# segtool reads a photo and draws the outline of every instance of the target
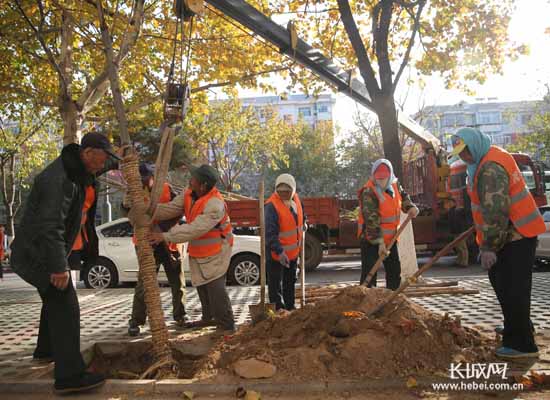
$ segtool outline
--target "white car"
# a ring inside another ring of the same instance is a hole
[[[138,267],[138,261],[132,239],[133,229],[127,218],[122,218],[96,227],[99,241],[99,259],[92,265],[83,268],[80,275],[87,288],[98,288],[115,287],[120,283],[137,281]],[[256,236],[247,236],[235,235],[234,243],[230,265],[227,276],[228,283],[244,286],[258,285],[260,277],[260,238]],[[186,246],[182,252],[182,261],[186,280],[190,280],[190,274]],[[164,283],[168,282],[162,266],[158,274],[159,282]]]

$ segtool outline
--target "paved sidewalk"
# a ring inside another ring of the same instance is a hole
[[[0,380],[13,379],[33,367],[32,356],[37,337],[41,302],[36,290],[31,287],[12,274],[6,274],[4,282],[0,284]],[[77,289],[81,311],[81,341],[83,346],[99,341],[114,340],[130,340],[127,334],[127,322],[130,314],[133,292],[132,288],[101,290]],[[462,287],[479,289],[480,293],[476,295],[458,296],[447,295],[418,298],[413,300],[436,313],[448,313],[453,316],[460,316],[465,324],[478,326],[488,331],[501,323],[501,311],[487,277],[469,277],[459,280]],[[538,332],[550,330],[550,273],[533,274],[532,318]],[[259,303],[259,287],[227,287],[237,322],[241,325],[249,320],[248,305]],[[188,287],[186,309],[191,319],[200,319],[200,303],[195,289]],[[161,293],[163,306],[170,331],[175,333],[171,313],[171,297],[169,288],[162,288]],[[149,330],[146,326],[145,334],[136,339],[131,339],[137,341],[149,338]],[[351,284],[351,282],[343,282],[339,285]]]
[[[35,365],[32,361],[32,353],[36,345],[41,307],[41,300],[36,290],[12,274],[9,274],[0,285],[0,380],[16,378],[20,373],[27,372]],[[130,317],[134,288],[119,288],[105,290],[77,289],[81,313],[81,348],[98,341],[127,340],[138,341],[150,338],[148,323],[142,330],[143,334],[136,338],[127,337],[127,322]],[[245,324],[249,318],[247,304],[256,304],[259,300],[259,287],[228,287],[228,290],[237,324]],[[195,288],[186,287],[186,311],[191,320],[200,319],[201,315],[200,302]],[[162,305],[170,333],[176,333],[172,316],[171,293],[169,287],[162,287],[161,292]]]

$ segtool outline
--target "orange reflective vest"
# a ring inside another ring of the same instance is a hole
[[[75,239],[72,249],[74,251],[82,250],[84,246],[84,241],[88,241],[87,235],[84,228],[87,221],[87,212],[92,206],[95,201],[95,192],[94,187],[92,185],[85,187],[85,198],[82,210],[81,223],[81,227]]]
[[[502,166],[506,171],[509,177],[509,187],[508,192],[511,197],[511,203],[509,211],[509,218],[516,230],[524,237],[534,237],[546,231],[544,221],[538,209],[534,199],[526,186],[524,179],[513,157],[505,150],[495,146],[491,146],[488,152],[481,161],[478,167],[474,178],[473,191],[469,184],[468,191],[472,204],[472,214],[476,231],[476,240],[479,246],[483,243],[483,233],[485,225],[481,211],[480,200],[477,192],[478,174],[484,164],[490,161],[495,162]]]
[[[0,232],[0,263],[3,259],[4,255],[4,237],[5,237],[4,233]],[[1,265],[0,267],[1,269]]]
[[[163,189],[159,198],[158,204],[159,203],[160,204],[167,203],[171,201],[171,195],[170,186],[167,182],[163,184]],[[176,244],[172,243],[168,243],[168,247],[170,251],[174,252],[178,251]],[[132,241],[134,245],[137,245],[137,240],[134,234],[132,237]],[[144,198],[145,202],[149,202],[149,196],[145,195]]]
[[[290,261],[298,258],[302,241],[303,229],[304,225],[303,210],[300,200],[297,194],[294,194],[293,199],[296,205],[297,221],[294,217],[289,207],[284,204],[279,195],[275,191],[266,202],[266,204],[272,203],[278,215],[279,233],[278,237],[281,245]],[[273,251],[272,250],[271,255],[273,259],[279,261],[280,256]]]
[[[188,188],[184,195],[184,202],[183,206],[187,224],[192,223],[196,217],[202,214],[209,200],[213,198],[218,198],[224,202],[225,212],[223,217],[213,229],[198,238],[194,239],[189,242],[188,248],[189,256],[197,258],[202,258],[215,255],[221,252],[223,240],[227,240],[231,247],[233,244],[233,238],[232,229],[229,218],[227,205],[217,189],[213,188],[210,192],[199,198],[193,203],[192,190]]]
[[[461,209],[465,208],[464,199],[464,192],[466,189],[467,164],[461,160],[451,163],[450,170],[450,174],[447,181],[447,189],[450,194],[456,205],[456,208]]]
[[[363,227],[365,223],[363,215],[362,216],[363,203],[362,196],[365,189],[370,188],[377,197],[379,205],[380,225],[381,231],[385,244],[389,244],[399,228],[402,199],[396,182],[392,184],[394,192],[394,197],[393,197],[385,191],[381,196],[376,189],[376,185],[371,178],[358,192],[359,205],[358,232],[358,237],[360,237],[363,232]],[[376,239],[374,238],[367,238],[368,239]]]

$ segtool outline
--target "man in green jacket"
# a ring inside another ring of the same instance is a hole
[[[55,360],[55,392],[60,393],[79,392],[96,387],[104,383],[104,378],[98,374],[85,372],[85,366],[80,350],[80,313],[77,295],[71,280],[68,258],[79,238],[85,237],[85,245],[81,250],[84,257],[91,261],[98,253],[98,244],[94,224],[96,207],[95,176],[104,172],[109,156],[118,157],[112,153],[110,144],[105,136],[94,132],[84,136],[80,145],[70,144],[62,149],[61,155],[36,176],[12,245],[11,265],[15,272],[26,281],[37,288],[42,301],[42,306],[37,346],[33,356],[37,360]]]

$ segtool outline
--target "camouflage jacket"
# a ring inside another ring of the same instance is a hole
[[[482,166],[478,174],[477,191],[479,197],[481,212],[485,225],[482,234],[482,242],[479,249],[484,250],[497,252],[507,243],[521,237],[518,232],[514,229],[509,218],[509,211],[511,204],[511,198],[509,194],[509,176],[505,169],[497,163],[489,161]]]
[[[372,189],[368,188],[362,192],[362,209],[359,211],[362,212],[365,223],[365,228],[362,233],[361,239],[366,239],[373,244],[378,244],[382,242],[383,238],[380,227],[379,201],[376,195]],[[402,211],[406,213],[411,208],[415,206],[412,202],[409,195],[405,192],[399,183],[397,183],[398,188],[402,198]]]

